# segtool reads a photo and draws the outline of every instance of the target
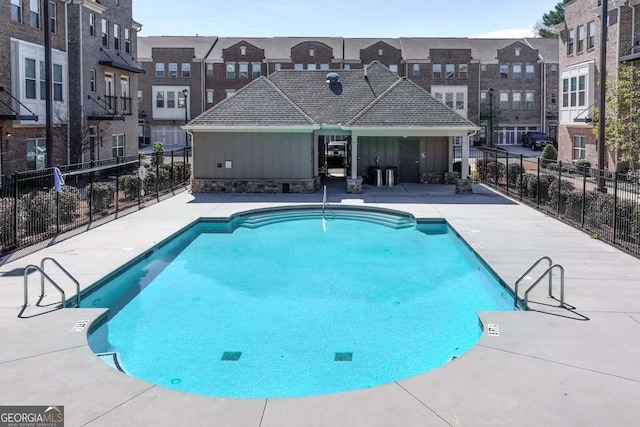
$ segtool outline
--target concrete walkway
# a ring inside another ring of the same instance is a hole
[[[575,313],[539,303],[558,304],[546,297],[543,285],[532,294],[533,307],[545,312],[480,312],[481,322],[499,324],[499,336],[484,335],[473,349],[442,367],[412,378],[363,390],[297,399],[221,399],[175,392],[116,372],[95,357],[85,342],[88,327],[78,332],[71,331],[78,321],[95,319],[103,309],[66,309],[40,315],[30,306],[27,310],[28,319],[17,319],[23,297],[22,269],[29,263],[37,264],[44,256],[54,256],[86,287],[201,216],[224,217],[237,212],[263,207],[320,202],[322,195],[192,195],[186,192],[0,267],[0,379],[0,405],[65,405],[66,426],[169,426],[192,425],[269,427],[299,426],[638,426],[640,386],[640,261],[558,221],[476,185],[475,195],[455,195],[452,186],[406,184],[388,188],[365,187],[364,195],[346,195],[334,189],[330,194],[330,203],[361,203],[409,212],[420,218],[445,218],[494,270],[510,285],[536,260],[545,254],[566,268],[566,302],[576,307]],[[34,303],[39,291],[35,279],[28,298]],[[64,286],[72,294],[72,285]]]

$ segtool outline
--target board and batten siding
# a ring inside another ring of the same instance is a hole
[[[375,165],[375,157],[379,156],[379,165],[382,167],[393,166],[399,166],[400,161],[399,154],[399,150],[400,144],[407,139],[400,137],[358,137],[358,171],[359,175],[363,175],[367,173],[369,167]],[[419,140],[419,158],[420,172],[444,172],[448,171],[449,163],[448,153],[449,137],[421,137]]]
[[[294,178],[303,179],[313,179],[313,134],[291,133],[250,133],[218,132],[216,133],[194,133],[194,177],[198,179],[290,179]],[[227,161],[231,161],[232,168],[226,168]]]

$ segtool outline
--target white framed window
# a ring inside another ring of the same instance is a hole
[[[235,63],[226,63],[226,78],[229,79],[235,79]]]
[[[455,110],[464,110],[465,108],[465,99],[464,93],[455,92],[454,96],[455,100]]]
[[[307,65],[307,69],[310,70],[315,70],[317,69],[317,65],[314,63],[308,63]]]
[[[120,25],[115,23],[113,24],[113,28],[114,46],[113,44],[114,49],[119,50],[120,50]]]
[[[29,58],[25,58],[25,99],[36,99],[37,95],[36,84],[36,60]]]
[[[22,0],[11,0],[11,17],[12,21],[17,22],[22,22]]]
[[[309,51],[309,55],[310,57],[314,57],[315,53],[315,51],[312,47]]]
[[[444,92],[444,97],[445,101],[444,102],[446,106],[452,109],[454,108],[454,94],[450,92],[446,92],[445,94]]]
[[[45,79],[46,75],[45,68],[45,63],[41,61],[39,63],[40,68],[39,72],[40,82],[40,99],[45,101],[46,97],[46,84]]]
[[[96,34],[96,28],[95,30],[96,24],[96,15],[93,13],[89,13],[89,33],[91,36],[95,36]]]
[[[235,95],[236,91],[235,89],[227,89],[225,90],[226,94],[226,98],[230,98]]]
[[[448,79],[453,79],[455,76],[455,65],[453,64],[446,64],[445,67],[445,78]]]
[[[178,75],[178,67],[177,63],[169,63],[168,66],[168,77],[171,78],[176,78]]]
[[[96,70],[94,69],[90,69],[90,92],[96,92]]]
[[[176,93],[173,91],[167,91],[166,94],[166,108],[170,108],[172,109],[176,108]]]
[[[593,49],[595,46],[595,21],[590,21],[587,25],[587,49]]]
[[[214,75],[214,64],[212,63],[207,63],[206,66],[206,75],[210,77]]]
[[[573,136],[573,159],[575,160],[582,159],[586,159],[586,136]]]
[[[500,78],[503,79],[508,79],[509,77],[509,66],[505,64],[501,64],[499,67],[500,73]]]
[[[242,79],[247,79],[248,77],[248,64],[246,63],[240,63],[239,66],[239,78]]]
[[[102,18],[101,21],[102,46],[107,47],[109,47],[109,21],[106,19]]]
[[[550,68],[552,77],[553,76],[556,76],[558,73],[558,64],[551,64]]]
[[[381,49],[378,49],[378,56],[383,56],[384,52],[383,53],[383,49],[379,48]]]
[[[534,107],[535,93],[534,91],[525,91],[525,96],[524,109],[527,110],[533,110]]]
[[[396,64],[390,64],[389,66],[389,70],[394,73],[397,74],[398,74],[398,65]]]
[[[522,93],[518,91],[514,91],[513,93],[512,91],[512,110],[520,110],[522,105]]]
[[[254,79],[255,79],[261,76],[261,64],[257,64],[253,63],[251,67],[251,78]]]
[[[571,29],[567,31],[567,55],[573,55],[575,36],[575,30]]]
[[[165,108],[165,92],[163,91],[160,91],[156,92],[156,108]]]
[[[550,96],[550,101],[552,105],[556,105],[557,103],[557,94],[556,92],[552,92]]]
[[[206,100],[207,104],[213,104],[214,102],[214,90],[212,89],[207,89],[206,92]]]
[[[47,162],[47,157],[46,138],[35,138],[31,139],[25,139],[26,146],[27,168],[30,170],[34,170],[45,169]]]
[[[274,71],[280,71],[281,69],[281,64],[279,63],[275,63],[274,66]]]
[[[344,69],[346,70],[350,70],[351,68],[350,64],[344,64]]]
[[[57,31],[57,8],[55,3],[53,2],[49,2],[49,11],[50,29],[51,33],[56,33]]]
[[[583,75],[562,79],[563,99],[563,107],[582,107],[586,106],[586,76]]]
[[[430,91],[433,97],[452,109],[462,117],[467,118],[468,110],[468,87],[465,85],[432,85]]]
[[[414,77],[416,77],[420,76],[420,64],[413,64],[412,69],[413,70],[412,73]]]
[[[458,69],[458,78],[461,79],[467,79],[468,73],[468,65],[466,64],[459,64]]]
[[[182,63],[181,66],[181,73],[183,78],[190,78],[191,76],[191,64],[189,63]]]
[[[30,24],[32,28],[40,28],[40,0],[30,0]]]
[[[510,106],[509,99],[509,92],[505,91],[500,91],[499,96],[500,109],[503,110],[508,110]]]
[[[125,114],[132,114],[131,106],[130,87],[129,82],[129,78],[126,76],[120,76],[120,93],[122,105],[121,111]]]
[[[482,78],[486,78],[487,76],[487,68],[486,64],[481,64],[480,67],[480,74]]]
[[[112,134],[112,157],[120,157],[124,156],[125,148],[125,138],[124,134]]]
[[[246,56],[246,46],[240,46],[240,55],[242,56]]]
[[[295,63],[294,66],[294,70],[303,70],[304,68],[303,69],[303,64],[301,63]]]
[[[329,70],[330,68],[328,63],[321,63],[320,66],[320,70]]]
[[[125,28],[124,31],[124,42],[125,52],[127,53],[131,53],[131,31],[129,28]]]
[[[142,90],[138,90],[137,93],[137,99],[138,103],[144,102],[143,101],[143,92]]]
[[[514,80],[518,80],[521,79],[522,75],[522,65],[520,64],[513,64],[512,67],[512,76]]]
[[[165,64],[163,63],[156,63],[155,66],[155,77],[158,78],[164,78],[165,76]]]
[[[521,50],[519,47],[516,47],[515,50],[515,56],[520,56]]]
[[[432,67],[433,78],[435,79],[439,79],[442,78],[442,64],[433,64]]]
[[[528,80],[533,80],[535,76],[535,69],[534,65],[530,64],[527,64],[525,67],[525,79]]]
[[[53,97],[54,101],[63,102],[63,67],[59,64],[53,64]]]
[[[582,52],[584,48],[585,36],[585,29],[583,25],[581,25],[577,27],[577,36],[576,53],[578,53]]]

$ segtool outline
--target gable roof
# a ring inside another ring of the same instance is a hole
[[[217,39],[217,37],[207,36],[148,36],[137,38],[137,54],[138,60],[147,62],[152,61],[152,48],[194,48],[195,60],[200,61],[204,60]]]
[[[362,128],[412,129],[432,128],[454,130],[458,132],[477,129],[477,126],[434,98],[426,91],[413,82],[400,77],[375,61],[364,69],[352,70],[334,70],[339,77],[339,82],[330,83],[326,70],[281,70],[267,77],[262,76],[242,88],[232,97],[221,102],[188,123],[184,128],[192,130],[260,130],[290,128],[319,129],[323,127]]]

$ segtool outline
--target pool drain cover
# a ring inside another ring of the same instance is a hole
[[[334,361],[341,362],[351,362],[352,360],[352,352],[336,352],[335,355]]]
[[[221,359],[223,361],[237,361],[241,358],[242,352],[224,352]]]

